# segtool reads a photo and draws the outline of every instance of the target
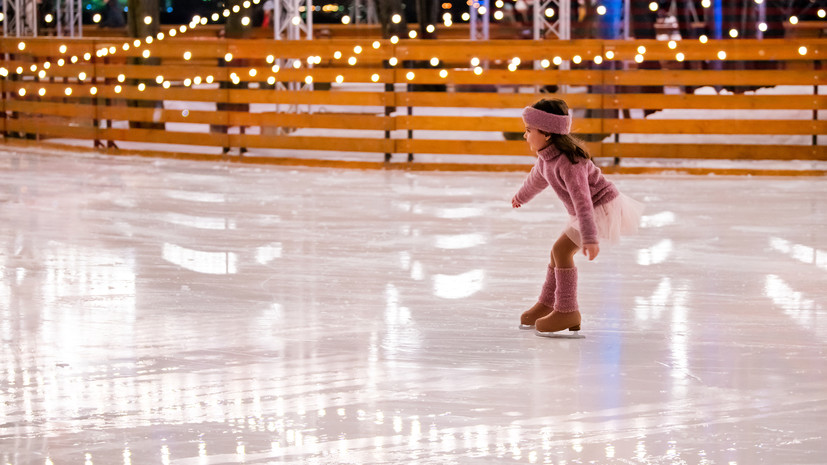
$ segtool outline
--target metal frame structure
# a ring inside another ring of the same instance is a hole
[[[367,0],[364,7],[365,11],[364,24],[378,24],[378,16],[375,1],[373,0]],[[354,24],[362,24],[362,19],[360,12],[363,8],[362,4],[364,0],[354,0],[352,16]]]
[[[568,0],[536,0],[533,6],[533,40],[540,40],[546,38],[549,33],[553,34],[560,40],[571,40],[571,2]],[[545,11],[550,8],[554,10],[554,15],[550,18],[545,17]]]
[[[56,0],[55,12],[56,20],[56,30],[57,36],[61,37],[65,36],[72,37],[82,37],[82,0]]]
[[[36,0],[2,0],[4,18],[2,25],[3,37],[37,37],[39,33],[38,27],[39,21]],[[56,35],[60,37],[82,37],[82,0],[56,0],[55,7]]]
[[[37,28],[38,24],[37,15],[37,8],[35,0],[3,0],[3,12],[5,17],[2,23],[3,33],[4,37],[37,37],[38,33]]]
[[[274,40],[313,40],[313,0],[274,0],[273,18]],[[291,90],[289,91],[313,90],[313,83],[291,82],[284,83],[277,81],[275,87],[276,91]],[[282,111],[286,113],[300,113],[299,104],[276,104],[276,112]],[[298,58],[290,60],[277,60],[278,65],[283,67],[292,65]],[[278,132],[282,134],[292,132],[291,128],[279,128]],[[305,7],[305,17],[303,20],[299,10],[303,2]],[[312,105],[307,105],[307,113],[313,113]],[[311,63],[305,66],[312,67]]]
[[[303,2],[300,0],[275,0],[273,13],[274,35],[274,40],[299,40],[303,39],[312,40],[313,36],[313,25],[312,21],[313,13],[313,4],[312,0],[307,0]],[[302,19],[300,12],[301,3],[305,3],[305,19]]]
[[[489,40],[490,6],[487,0],[474,0],[469,9],[470,19],[469,23],[470,27],[470,40]],[[485,14],[479,14],[479,8],[485,8]]]

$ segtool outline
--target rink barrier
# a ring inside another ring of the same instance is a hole
[[[519,140],[486,140],[422,137],[411,131],[522,133],[519,109],[544,96],[564,98],[575,111],[574,133],[616,137],[586,144],[596,157],[679,159],[827,161],[827,151],[817,136],[827,134],[827,121],[818,119],[818,110],[827,108],[827,96],[817,94],[817,86],[827,84],[827,72],[822,65],[827,49],[826,39],[710,41],[706,44],[680,41],[674,50],[665,41],[482,41],[402,41],[396,45],[368,39],[297,42],[168,39],[149,48],[158,64],[128,64],[127,59],[139,56],[140,48],[59,67],[55,61],[123,43],[123,39],[40,39],[26,39],[25,50],[19,50],[20,39],[0,39],[6,70],[24,69],[2,80],[3,132],[7,138],[22,135],[39,139],[117,141],[148,144],[148,150],[171,150],[151,144],[260,148],[294,151],[358,152],[382,154],[417,154],[526,156],[526,146]],[[616,142],[622,135],[810,135],[810,141],[793,144],[745,144]],[[761,124],[752,119],[662,119],[629,117],[628,111],[698,110],[778,110],[811,112],[810,119],[783,117]],[[535,61],[560,56],[603,57],[611,50],[617,58],[604,61],[603,69],[529,69]],[[744,88],[787,86],[815,90],[809,94],[768,95],[743,93]],[[272,75],[281,83],[301,82],[310,75],[316,88],[297,90],[275,90],[264,82]],[[261,127],[260,134],[226,134],[203,128],[207,125]],[[191,110],[127,106],[127,102],[189,102]],[[728,95],[693,95],[686,90],[700,86],[727,86],[736,92]],[[52,64],[45,80],[26,71],[47,59]],[[215,84],[185,87],[183,79],[212,76]],[[219,88],[217,82],[228,82],[234,72],[248,88]],[[341,74],[356,90],[327,86]],[[238,105],[272,106],[273,111],[239,111]],[[631,59],[641,46],[646,47],[644,64],[639,65]],[[500,68],[519,56],[522,68],[512,71]],[[744,62],[778,69],[722,69],[726,67],[745,67]],[[486,69],[478,76],[469,63],[476,57]],[[225,54],[244,62],[245,66],[225,66]],[[444,85],[447,91],[421,91],[415,86]],[[305,68],[308,56],[325,56],[321,62]],[[540,93],[543,86],[561,86],[561,93]],[[276,73],[266,60],[268,54],[282,65]],[[437,68],[426,64],[412,61],[440,58]],[[171,84],[166,90],[155,83],[158,75]],[[290,59],[302,59],[302,69],[290,68]],[[726,51],[726,61],[713,59],[717,51]],[[391,56],[400,61],[396,67],[387,67]],[[678,94],[663,93],[663,87],[678,89]],[[674,61],[676,52],[684,53],[684,62]],[[457,114],[428,115],[440,109]],[[356,66],[346,64],[349,57],[357,57]],[[190,51],[191,60],[183,60],[182,51]],[[660,69],[635,69],[656,64]],[[86,80],[79,82],[78,73],[86,73]],[[318,130],[338,130],[332,136]],[[335,51],[343,52],[340,59],[332,58]],[[513,116],[500,115],[509,108]],[[97,95],[88,94],[94,84]],[[213,110],[219,104],[230,109]],[[200,125],[199,130],[181,130]]]

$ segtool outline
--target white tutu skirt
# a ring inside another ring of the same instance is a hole
[[[622,236],[633,234],[637,231],[644,208],[643,204],[621,193],[615,199],[594,208],[594,218],[600,243],[617,244]],[[582,242],[579,221],[575,216],[571,216],[563,232],[577,245],[582,248]]]

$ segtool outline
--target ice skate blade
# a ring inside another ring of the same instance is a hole
[[[570,339],[582,339],[586,337],[579,334],[579,331],[573,331],[545,332],[535,331],[535,335],[541,337],[549,338]]]
[[[532,325],[520,324],[519,327],[520,330],[533,330],[535,329],[535,325]]]

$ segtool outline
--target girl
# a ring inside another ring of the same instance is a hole
[[[566,103],[558,99],[543,99],[524,109],[522,116],[526,128],[524,136],[531,150],[537,152],[537,161],[512,201],[513,208],[518,208],[529,201],[549,185],[564,204],[571,218],[552,248],[550,262],[538,302],[521,315],[521,329],[535,328],[537,336],[558,337],[555,333],[564,330],[579,331],[581,319],[576,296],[577,270],[574,265],[574,256],[580,248],[589,260],[594,260],[600,251],[599,238],[616,243],[621,235],[634,232],[637,228],[643,208],[642,204],[620,193],[616,187],[604,177],[585,149],[570,135],[571,117]]]

